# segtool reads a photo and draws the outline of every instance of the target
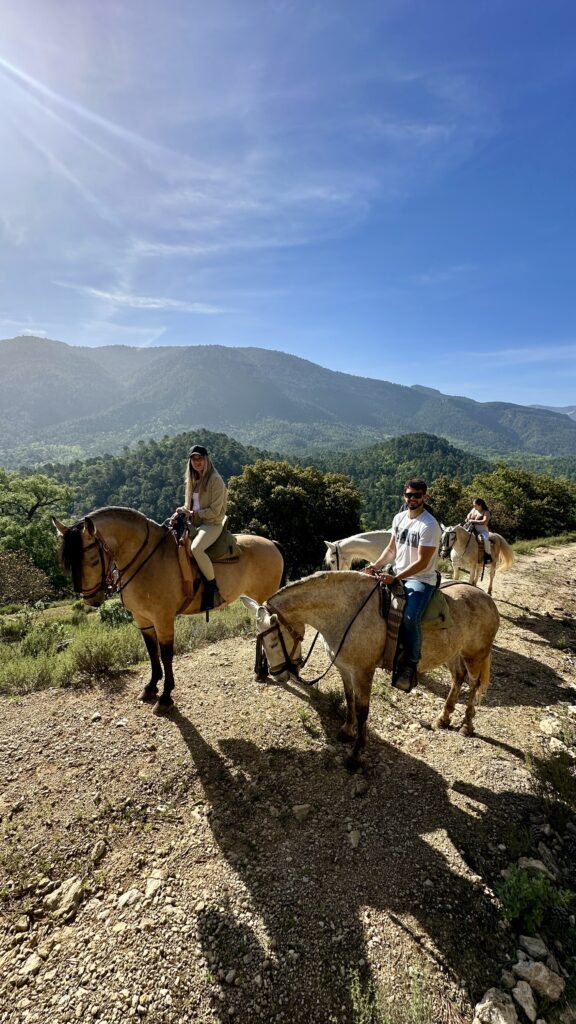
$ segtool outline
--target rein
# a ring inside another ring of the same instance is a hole
[[[342,649],[349,632],[356,620],[375,592],[381,586],[378,581],[357,610],[349,623],[327,668],[323,673],[311,680],[302,679],[299,675],[298,680],[306,686],[313,686],[325,677],[335,663],[338,656]],[[257,638],[257,663],[258,661],[258,647],[264,653],[261,638],[274,630],[278,632],[284,654],[285,660],[282,666],[270,670],[270,675],[278,675],[287,668],[290,672],[291,665],[295,667],[299,664],[306,665],[320,632],[317,632],[305,659],[297,662],[291,662],[287,654],[286,647],[282,631],[277,623],[267,630],[259,634]],[[292,654],[296,648],[297,644],[302,642],[303,636],[297,633],[280,613],[271,606],[270,602],[266,602],[265,607],[278,617],[279,622],[288,630],[296,642]]]

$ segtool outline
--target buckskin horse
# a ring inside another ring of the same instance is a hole
[[[514,553],[511,547],[500,534],[490,532],[489,536],[491,548],[492,560],[486,567],[478,558],[478,542],[475,535],[461,525],[446,527],[442,525],[442,537],[440,547],[440,557],[445,558],[450,557],[452,563],[455,581],[459,578],[461,569],[469,572],[469,582],[475,586],[483,574],[484,568],[489,570],[488,594],[492,594],[493,579],[497,568],[504,572],[510,569],[514,561]]]
[[[377,584],[370,576],[355,571],[318,572],[284,587],[262,604],[243,598],[244,603],[255,611],[257,629],[268,663],[269,674],[283,682],[298,674],[302,659],[301,646],[307,624],[323,635],[330,658],[342,677],[347,707],[346,719],[338,738],[354,745],[347,764],[351,768],[358,767],[360,754],[366,744],[366,728],[373,677],[382,657],[386,638],[386,622],[381,616]],[[422,656],[418,669],[425,672],[441,665],[448,666],[453,681],[437,726],[448,727],[464,680],[468,677],[469,693],[463,727],[464,734],[472,736],[475,706],[479,704],[489,685],[492,646],[499,624],[499,615],[495,602],[487,593],[467,583],[450,582],[442,588],[448,607],[447,625],[442,628],[423,626]]]
[[[131,508],[107,507],[94,511],[69,528],[53,518],[53,525],[62,539],[61,555],[65,568],[71,572],[74,588],[88,605],[98,606],[113,593],[118,593],[142,634],[151,663],[151,678],[138,698],[147,703],[156,703],[157,712],[168,711],[172,706],[174,625],[177,614],[199,614],[201,601],[200,590],[191,598],[186,597],[178,558],[176,541],[170,530]],[[284,561],[279,548],[274,541],[254,535],[237,535],[236,539],[241,552],[240,558],[235,562],[214,564],[217,584],[225,606],[244,594],[259,602],[265,601],[283,582]],[[164,677],[163,692],[158,696],[158,683]]]

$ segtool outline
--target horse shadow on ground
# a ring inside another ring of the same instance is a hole
[[[544,707],[566,700],[574,696],[572,691],[567,690],[564,678],[553,669],[534,658],[494,645],[492,658],[491,681],[475,719],[475,728],[482,714],[482,707]],[[422,675],[422,686],[437,697],[447,698],[449,683],[449,675],[447,671],[444,681],[431,674]],[[457,710],[462,700],[467,694],[467,682],[463,686]]]
[[[464,851],[500,842],[504,828],[529,798],[510,792],[496,794],[470,785],[465,806],[452,800],[445,779],[424,762],[370,734],[363,796],[357,777],[347,774],[332,744],[340,722],[326,698],[286,684],[315,710],[329,745],[307,752],[288,746],[259,747],[248,739],[224,740],[217,750],[209,745],[194,724],[179,711],[173,715],[211,806],[210,824],[216,842],[248,891],[252,909],[242,916],[230,906],[224,892],[214,893],[215,904],[199,916],[199,938],[212,971],[220,969],[222,1002],[215,997],[214,1008],[222,1021],[256,1019],[323,1024],[358,1020],[358,991],[368,1001],[376,983],[369,964],[397,979],[406,979],[415,959],[438,964],[448,985],[466,983],[473,1001],[500,977],[506,940],[499,929],[497,908],[482,879],[450,866],[458,856],[451,847]],[[383,943],[371,932],[370,913],[386,917]],[[309,804],[309,817],[298,821],[292,808]],[[239,987],[224,983],[229,968],[236,968]]]

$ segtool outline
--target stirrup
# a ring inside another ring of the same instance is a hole
[[[416,687],[418,680],[417,663],[411,662],[405,662],[394,671],[392,678],[392,686],[404,693],[410,693]]]

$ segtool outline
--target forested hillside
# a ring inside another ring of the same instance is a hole
[[[253,446],[301,455],[335,448],[350,449],[411,432],[431,433],[478,454],[502,455],[520,452],[572,458],[576,451],[576,422],[564,413],[506,403],[479,403],[465,397],[449,396],[418,383],[411,387],[329,370],[309,361],[273,350],[205,345],[141,350],[120,346],[84,348],[27,336],[0,342],[0,465],[10,468],[109,452],[118,453],[126,444],[135,444],[139,439],[172,436],[200,427],[223,432]]]
[[[246,446],[228,436],[200,429],[193,433],[164,438],[160,441],[141,441],[132,449],[126,449],[122,454],[98,456],[84,461],[76,460],[70,464],[45,466],[43,471],[60,483],[67,484],[74,489],[75,497],[67,513],[80,516],[91,510],[108,505],[117,505],[135,508],[161,523],[183,501],[184,493],[183,481],[189,448],[195,443],[205,444],[219,471],[227,481],[232,476],[241,474],[244,466],[268,455],[252,446]]]

